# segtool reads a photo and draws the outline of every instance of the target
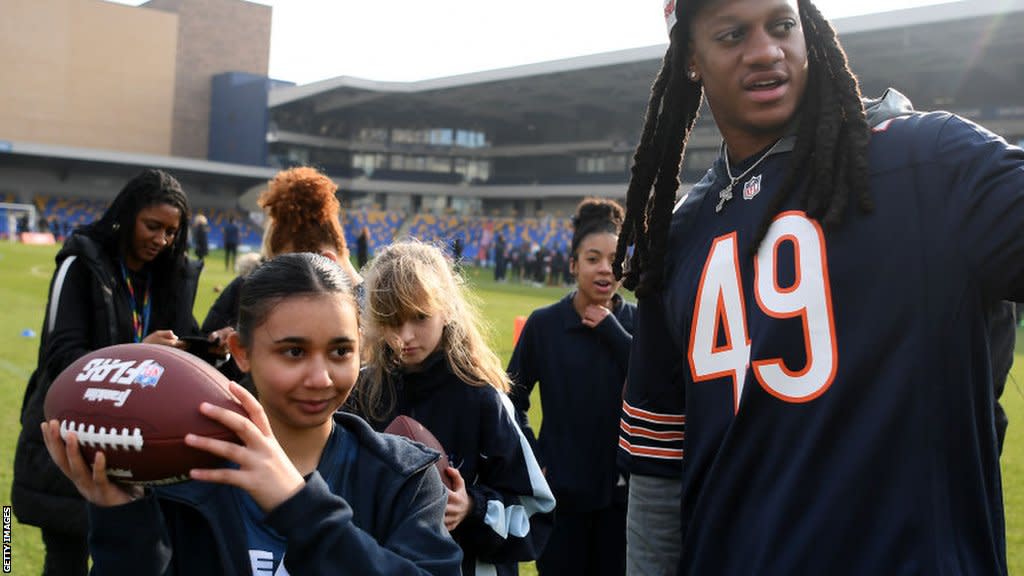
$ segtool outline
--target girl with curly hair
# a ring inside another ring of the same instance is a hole
[[[320,254],[337,263],[347,275],[359,294],[362,279],[350,261],[349,252],[339,219],[340,204],[336,196],[337,186],[329,177],[311,167],[296,167],[279,172],[270,182],[258,201],[266,216],[262,250],[263,257],[269,259],[284,253],[308,252]],[[203,332],[218,331],[224,340],[232,332],[237,321],[239,296],[245,280],[243,275],[230,282],[212,306],[202,324]],[[242,376],[233,362],[227,362],[219,367],[230,378],[237,379]]]

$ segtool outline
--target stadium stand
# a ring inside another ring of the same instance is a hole
[[[386,82],[342,76],[300,86],[264,78],[266,62],[257,62],[245,70],[254,84],[232,84],[221,91],[190,103],[196,109],[178,110],[157,149],[145,146],[112,147],[90,128],[86,146],[63,133],[41,143],[21,141],[18,133],[0,135],[0,181],[19,198],[49,193],[40,213],[79,225],[94,218],[101,208],[72,198],[105,198],[107,182],[122,178],[126,167],[153,166],[174,171],[196,195],[196,211],[210,217],[210,246],[222,246],[225,215],[258,210],[252,190],[261,187],[280,167],[315,165],[337,181],[345,203],[372,198],[372,210],[346,210],[342,224],[351,245],[364,225],[371,230],[371,251],[401,234],[450,245],[456,232],[463,238],[463,256],[480,261],[493,258],[482,251],[500,231],[510,249],[522,246],[565,250],[569,237],[568,208],[588,195],[623,200],[632,154],[651,81],[661,62],[664,44],[411,82]],[[1024,109],[1013,95],[1024,92],[1020,73],[1024,0],[952,3],[842,19],[837,24],[866,94],[878,95],[897,77],[899,86],[920,108],[949,109],[979,121],[1012,142],[1024,143]],[[236,31],[241,38],[225,52],[221,36],[204,38],[205,29],[168,30],[203,48],[183,54],[166,53],[165,63],[190,72],[187,86],[219,86],[195,60],[216,56],[233,63],[269,44],[269,11],[239,0],[223,1],[255,24]],[[709,114],[703,114],[691,135],[682,173],[683,190],[700,179],[718,154],[721,140]],[[246,142],[245,154],[233,154],[192,137],[209,132],[212,140]],[[260,228],[241,217],[242,244],[260,246]],[[151,10],[122,10],[120,17],[140,24],[156,17]],[[138,122],[111,122],[105,132],[134,136]],[[67,55],[95,48],[80,38]],[[239,211],[204,208],[204,197],[208,204],[239,207]],[[182,4],[180,10],[199,10],[202,2]],[[440,207],[458,215],[429,215]],[[225,114],[240,121],[223,124]],[[27,13],[38,3],[23,2]],[[192,125],[207,117],[210,126]],[[162,87],[171,95],[175,82]]]
[[[92,222],[101,216],[107,205],[106,201],[76,198],[64,198],[39,195],[32,200],[42,218],[60,223],[60,232],[54,235],[61,237],[78,227]],[[206,215],[211,225],[209,240],[212,248],[222,247],[223,227],[229,216],[235,217],[239,223],[241,243],[247,244],[258,250],[261,243],[262,231],[260,227],[252,223],[239,211],[213,208],[197,208],[194,212]],[[0,233],[6,233],[6,224],[3,224],[4,228]]]
[[[404,235],[441,245],[450,250],[455,237],[461,236],[464,242],[463,259],[475,261],[487,261],[493,258],[490,249],[496,234],[501,233],[506,240],[508,248],[523,246],[528,248],[534,245],[564,252],[568,249],[571,238],[571,222],[566,218],[549,217],[516,219],[511,218],[475,217],[463,217],[452,215],[415,214],[410,220],[410,225]]]
[[[492,261],[491,245],[496,234],[501,233],[506,240],[507,248],[540,246],[550,249],[564,251],[568,249],[571,236],[571,223],[567,217],[533,217],[527,218],[464,216],[453,214],[436,215],[429,213],[419,213],[407,218],[402,212],[372,209],[346,211],[341,221],[348,244],[355,247],[356,239],[364,226],[370,231],[370,248],[371,254],[378,248],[393,241],[402,229],[402,235],[438,244],[449,250],[456,236],[461,236],[463,243],[463,259],[478,262]],[[106,207],[106,202],[92,199],[52,197],[39,195],[32,200],[42,218],[60,223],[56,237],[63,237],[75,228],[91,222],[100,217]],[[223,246],[223,229],[229,217],[234,217],[239,224],[242,243],[258,250],[262,241],[262,229],[239,211],[202,207],[194,209],[195,214],[204,214],[210,223],[209,240],[212,249]],[[11,202],[15,200],[13,194],[0,195],[0,201]],[[6,218],[0,225],[0,235],[6,237]]]
[[[101,216],[106,206],[106,202],[95,200],[51,197],[47,196],[37,196],[33,201],[40,214],[48,220],[54,219],[73,229],[93,221]]]
[[[552,217],[522,219],[486,217],[468,217],[452,214],[438,215],[421,212],[411,217],[402,235],[445,246],[448,250],[456,236],[461,236],[464,244],[463,257],[470,260],[489,260],[494,256],[488,252],[494,236],[499,232],[505,237],[508,247],[536,245],[566,251],[571,237],[571,225],[568,219]],[[342,223],[348,244],[354,246],[360,231],[365,225],[370,232],[370,252],[393,241],[406,222],[402,212],[379,210],[346,211]],[[106,202],[88,199],[38,196],[32,201],[42,217],[59,222],[64,233],[100,218],[106,206]],[[204,213],[210,224],[209,241],[212,248],[223,246],[223,228],[229,217],[234,217],[240,224],[242,243],[258,249],[262,240],[262,229],[251,222],[239,211],[214,208],[197,208],[195,214]],[[13,195],[0,195],[0,201],[14,201]],[[0,223],[0,227],[6,227],[6,223]]]
[[[342,225],[345,233],[346,241],[351,251],[355,245],[360,232],[364,226],[368,228],[370,235],[369,250],[371,254],[375,251],[377,247],[385,245],[391,242],[404,222],[404,218],[402,214],[392,211],[373,210],[363,211],[356,211],[346,212]]]

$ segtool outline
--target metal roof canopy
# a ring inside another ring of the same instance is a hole
[[[569,121],[598,120],[603,123],[630,122],[638,129],[650,87],[666,49],[665,44],[415,82],[381,82],[344,76],[302,86],[272,89],[268,101],[271,111],[312,121],[311,132],[331,136],[329,127],[343,116],[374,124],[404,124],[410,127],[474,127],[523,129],[525,125],[554,118]],[[866,95],[877,95],[893,84],[923,109],[1011,105],[1024,95],[1024,0],[971,0],[834,20],[837,31]]]
[[[145,168],[159,168],[171,172],[177,177],[183,177],[205,182],[228,186],[242,190],[257,184],[264,184],[276,174],[277,170],[267,167],[251,166],[187,158],[72,147],[15,141],[4,141],[0,149],[0,166],[10,163],[20,166],[33,166],[60,171],[78,171],[91,169],[101,169],[129,174]]]

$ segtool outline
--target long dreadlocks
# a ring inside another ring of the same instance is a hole
[[[780,193],[776,195],[760,226],[754,246],[756,250],[777,213],[795,190],[800,189],[799,204],[812,217],[822,221],[827,230],[842,222],[851,196],[855,194],[862,210],[869,213],[873,207],[868,191],[866,152],[870,133],[861,99],[860,88],[832,26],[809,0],[797,0],[806,44],[809,69],[808,83],[799,111],[799,128],[787,175]],[[672,207],[679,184],[679,174],[688,139],[703,100],[703,85],[686,77],[692,15],[709,0],[678,0],[676,7],[677,22],[670,32],[670,43],[652,90],[639,143],[635,152],[626,201],[626,213],[613,266],[616,276],[623,279],[624,286],[642,297],[661,287]],[[634,253],[624,267],[626,251],[631,244]]]

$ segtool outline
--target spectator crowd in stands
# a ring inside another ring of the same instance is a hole
[[[461,246],[461,261],[466,264],[494,268],[496,280],[528,283],[534,285],[562,285],[570,283],[567,252],[571,229],[569,218],[543,217],[516,218],[508,217],[467,217],[451,214],[418,213],[409,216],[397,211],[356,209],[344,211],[341,222],[348,244],[357,246],[364,231],[368,257],[372,258],[374,251],[398,238],[414,238],[444,246],[450,250],[457,244]],[[39,215],[38,231],[51,231],[59,242],[76,228],[89,223],[100,216],[106,204],[100,200],[38,196],[33,201]],[[207,220],[207,244],[209,250],[224,249],[225,233],[229,222],[234,221],[239,229],[239,245],[258,250],[262,231],[260,226],[246,218],[242,211],[197,207],[196,212]]]

